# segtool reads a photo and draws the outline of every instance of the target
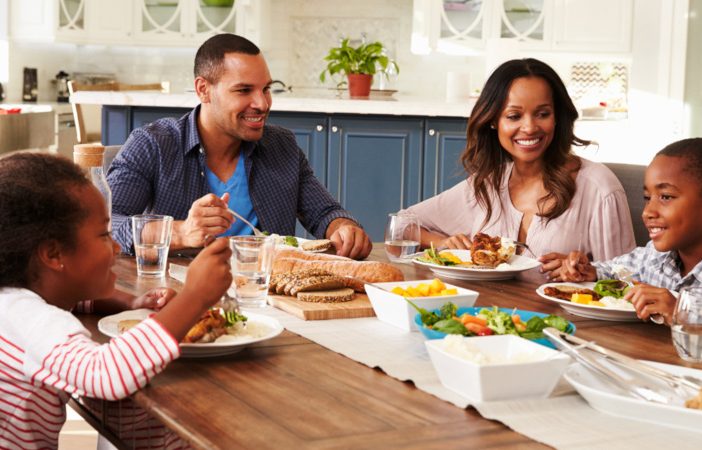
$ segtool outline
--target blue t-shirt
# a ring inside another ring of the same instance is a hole
[[[258,228],[259,224],[258,219],[252,205],[249,193],[244,161],[244,154],[242,151],[234,173],[227,182],[223,182],[206,166],[206,177],[212,193],[220,197],[227,192],[231,195],[228,204],[229,208],[243,216],[256,227]],[[252,235],[253,231],[250,227],[239,220],[235,220],[231,227],[220,236]]]

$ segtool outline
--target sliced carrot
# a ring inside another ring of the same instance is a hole
[[[465,313],[461,317],[461,322],[465,325],[469,323],[473,323],[484,327],[487,325],[487,320],[483,319],[482,318]]]

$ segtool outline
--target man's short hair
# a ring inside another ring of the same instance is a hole
[[[202,77],[212,83],[216,83],[219,79],[221,75],[223,61],[226,53],[241,53],[249,55],[256,55],[260,54],[260,50],[254,43],[243,37],[228,33],[216,35],[210,38],[203,43],[198,50],[195,57],[194,72],[195,77]]]

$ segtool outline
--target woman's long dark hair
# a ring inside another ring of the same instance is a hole
[[[81,169],[68,159],[44,153],[15,153],[0,158],[0,243],[0,287],[27,287],[34,278],[35,274],[32,270],[38,246],[48,240],[54,240],[68,248],[75,248],[77,239],[76,230],[87,215],[87,211],[81,205],[75,190],[91,184]]]
[[[461,161],[468,174],[473,176],[473,185],[478,203],[486,209],[487,213],[483,226],[487,224],[492,216],[493,208],[489,198],[489,189],[498,194],[505,169],[505,163],[511,160],[511,155],[502,148],[496,130],[490,127],[496,126],[508,99],[509,91],[515,79],[529,77],[538,77],[546,81],[550,87],[554,105],[555,128],[554,137],[543,157],[543,181],[547,194],[538,200],[539,215],[550,220],[559,216],[567,210],[575,192],[575,182],[568,164],[574,162],[579,170],[579,161],[572,152],[571,145],[586,146],[591,142],[575,137],[573,130],[578,114],[562,80],[550,66],[536,59],[529,58],[507,61],[498,67],[488,79],[473,109],[468,122],[467,137],[467,145],[461,156]],[[545,205],[553,199],[553,206],[547,209]]]

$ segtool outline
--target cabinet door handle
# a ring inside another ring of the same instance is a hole
[[[434,136],[436,133],[437,132],[433,129],[430,129],[428,132],[430,136]]]
[[[337,126],[332,126],[331,129],[333,133],[337,133],[339,129],[338,128]]]
[[[321,132],[324,130],[324,126],[322,125],[317,125],[316,127],[316,131]]]

